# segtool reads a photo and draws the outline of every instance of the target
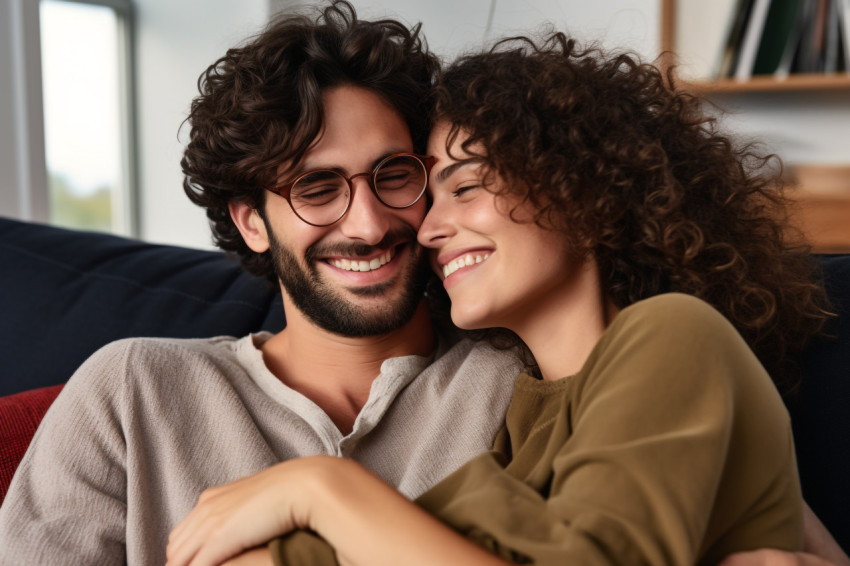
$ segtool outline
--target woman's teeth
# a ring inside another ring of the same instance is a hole
[[[364,272],[375,270],[381,267],[387,263],[392,259],[392,255],[391,250],[388,250],[380,256],[369,261],[361,260],[337,259],[328,260],[330,264],[337,268],[349,271]]]
[[[474,254],[467,254],[451,261],[446,265],[442,267],[443,271],[444,279],[459,269],[463,267],[483,262],[488,259],[490,255],[488,252],[482,255],[480,254],[472,255]]]

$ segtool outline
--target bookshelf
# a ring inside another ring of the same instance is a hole
[[[778,92],[809,91],[850,91],[850,72],[829,73],[791,74],[779,80],[772,75],[755,75],[743,81],[732,78],[726,78],[715,80],[698,80],[689,82],[688,86],[698,92],[705,94],[714,93]],[[669,66],[673,63],[672,59],[676,49],[676,12],[678,0],[661,0],[661,39],[662,65]]]
[[[810,240],[816,253],[850,253],[850,163],[834,166],[807,166],[800,163],[799,170],[816,171],[815,175],[794,175],[795,168],[791,167],[792,177],[788,179],[789,195],[794,201],[791,211],[791,221],[797,225]],[[791,74],[784,78],[777,78],[773,75],[755,75],[743,80],[732,78],[686,81],[684,88],[709,97],[744,97],[757,96],[763,93],[803,93],[850,92],[850,72],[828,73]],[[661,65],[667,67],[671,66],[676,50],[676,10],[678,0],[661,0]],[[850,95],[846,102],[850,106]]]

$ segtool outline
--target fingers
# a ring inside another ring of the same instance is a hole
[[[321,491],[347,469],[339,458],[316,456],[279,463],[261,472],[226,485],[206,490],[202,493],[196,506],[175,528],[170,535],[167,550],[167,566],[204,566],[215,565],[294,529],[309,528],[315,502],[314,494]]]
[[[252,532],[245,533],[238,523],[238,500],[234,500],[235,491],[228,486],[224,486],[205,491],[201,496],[197,505],[175,528],[171,533],[166,551],[167,566],[208,566],[216,565],[254,546]]]

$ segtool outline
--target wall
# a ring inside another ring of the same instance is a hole
[[[196,92],[197,77],[210,63],[264,25],[269,13],[310,2],[295,0],[136,0],[136,82],[140,233],[148,241],[211,248],[209,231],[203,212],[188,201],[182,190],[179,164],[185,135],[178,141],[178,129]],[[467,0],[353,0],[362,17],[375,17],[390,14],[411,23],[420,22],[432,48],[449,59],[465,49],[476,49],[492,38],[537,28],[542,21],[551,21],[581,39],[598,40],[606,47],[635,49],[651,60],[657,53],[659,44],[660,0]],[[734,113],[725,118],[726,126],[746,137],[763,139],[789,163],[805,162],[850,164],[850,148],[845,135],[850,129],[850,99],[846,91],[829,93],[783,93],[728,95],[717,100]],[[19,183],[39,173],[18,168],[19,142],[7,124],[23,123],[13,99],[14,86],[0,81],[0,213],[20,217]],[[8,48],[12,41],[11,6],[19,10],[38,0],[0,0],[0,73],[5,76],[14,71]]]
[[[192,99],[197,93],[197,79],[202,72],[228,49],[257,31],[267,20],[269,10],[267,0],[136,0],[136,81],[139,195],[141,235],[145,240],[197,247],[211,247],[210,233],[203,211],[188,200],[182,189],[182,175],[179,167],[185,132],[178,141],[178,129],[186,116]]]
[[[659,0],[606,0],[599,2],[588,2],[584,0],[486,0],[433,0],[426,2],[415,0],[353,0],[362,17],[371,17],[390,14],[412,24],[420,21],[431,48],[445,57],[450,58],[466,50],[479,48],[491,39],[538,29],[544,22],[552,22],[560,29],[569,31],[579,38],[589,40],[598,40],[611,47],[625,47],[649,54],[657,51],[659,40]]]

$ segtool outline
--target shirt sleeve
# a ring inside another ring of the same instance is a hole
[[[112,344],[97,352],[76,372],[47,412],[14,476],[0,512],[0,565],[68,563],[69,556],[77,563],[94,564],[120,564],[125,562],[126,484],[125,445],[121,429],[121,395],[123,379],[105,368],[122,367],[125,350]]]
[[[336,554],[333,548],[324,539],[313,533],[305,531],[295,531],[270,542],[269,547],[275,566],[337,566]]]
[[[552,423],[538,423],[538,431],[546,429],[549,440],[538,444],[532,455],[520,445],[517,452],[484,454],[418,500],[422,506],[482,546],[515,563],[606,565],[624,564],[683,565],[713,562],[734,551],[768,546],[790,550],[801,548],[801,502],[788,417],[774,386],[753,354],[728,322],[711,307],[692,297],[680,295],[652,298],[645,305],[623,311],[610,326],[580,373],[572,377],[570,398]],[[516,394],[508,419],[535,419],[533,395]]]

